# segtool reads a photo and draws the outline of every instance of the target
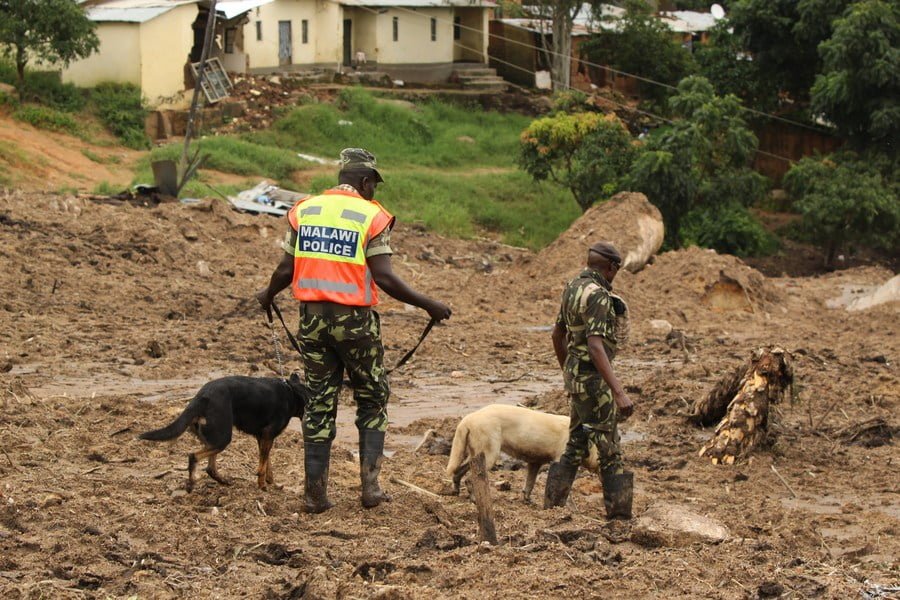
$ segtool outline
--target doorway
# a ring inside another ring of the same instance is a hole
[[[344,19],[343,24],[343,66],[351,66],[352,62],[352,19]]]
[[[291,21],[279,21],[278,25],[279,37],[279,65],[282,66],[292,64],[292,38]]]

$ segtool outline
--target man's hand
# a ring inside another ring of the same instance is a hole
[[[272,321],[272,311],[271,307],[272,303],[272,298],[269,294],[269,289],[270,288],[266,287],[257,292],[256,297],[257,300],[265,311],[270,322]]]
[[[623,389],[617,392],[613,392],[613,399],[619,412],[620,420],[625,420],[633,414],[634,409],[634,405]]]
[[[431,318],[437,321],[442,321],[450,318],[452,311],[449,306],[439,301],[431,300],[425,308]]]

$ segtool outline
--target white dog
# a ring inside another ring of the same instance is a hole
[[[461,480],[469,469],[469,460],[483,451],[487,470],[491,469],[497,461],[501,451],[527,463],[527,474],[523,495],[526,502],[530,502],[530,498],[537,474],[542,465],[558,460],[564,451],[569,437],[570,417],[550,414],[511,405],[494,404],[485,407],[464,417],[457,426],[446,472],[453,479],[454,493],[458,494]],[[581,464],[593,473],[598,472],[598,457],[596,448],[591,446],[588,455]]]

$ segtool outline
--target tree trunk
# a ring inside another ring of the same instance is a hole
[[[27,55],[24,46],[17,46],[16,53],[17,85],[18,96],[20,101],[24,101],[25,85],[25,68],[27,64]]]
[[[570,2],[559,1],[554,4],[553,11],[552,41],[551,72],[553,89],[559,91],[568,89],[570,85],[572,43],[571,36],[573,17],[571,13]]]
[[[769,349],[760,349],[755,352],[739,381],[735,385],[735,373],[731,374],[718,384],[707,398],[709,407],[720,406],[724,394],[735,392],[727,408],[727,413],[716,428],[715,435],[699,450],[699,457],[708,456],[714,464],[733,464],[736,458],[749,452],[766,438],[768,431],[769,405],[777,403],[787,394],[792,394],[793,376],[790,354],[781,348],[775,347]],[[715,401],[709,402],[712,397]]]

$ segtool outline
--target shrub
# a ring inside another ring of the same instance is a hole
[[[755,256],[769,254],[775,250],[777,246],[775,239],[749,211],[746,207],[738,203],[731,202],[717,207],[705,207],[693,210],[684,217],[681,230],[683,243],[687,245],[695,245],[712,248],[719,252],[742,256]]]
[[[801,159],[784,177],[785,188],[795,200],[794,207],[801,213],[800,233],[824,250],[826,267],[832,267],[838,252],[851,243],[858,243],[896,253],[900,240],[900,183],[887,179],[870,163],[858,160],[851,154]]]
[[[14,118],[32,125],[38,128],[44,129],[76,135],[80,134],[81,129],[79,123],[69,114],[49,107],[33,105],[23,105],[16,109],[13,114]]]
[[[150,141],[145,132],[145,123],[147,111],[143,104],[140,88],[132,84],[109,83],[100,84],[91,91],[91,100],[97,114],[107,128],[126,146],[136,149],[147,149],[150,145]]]

